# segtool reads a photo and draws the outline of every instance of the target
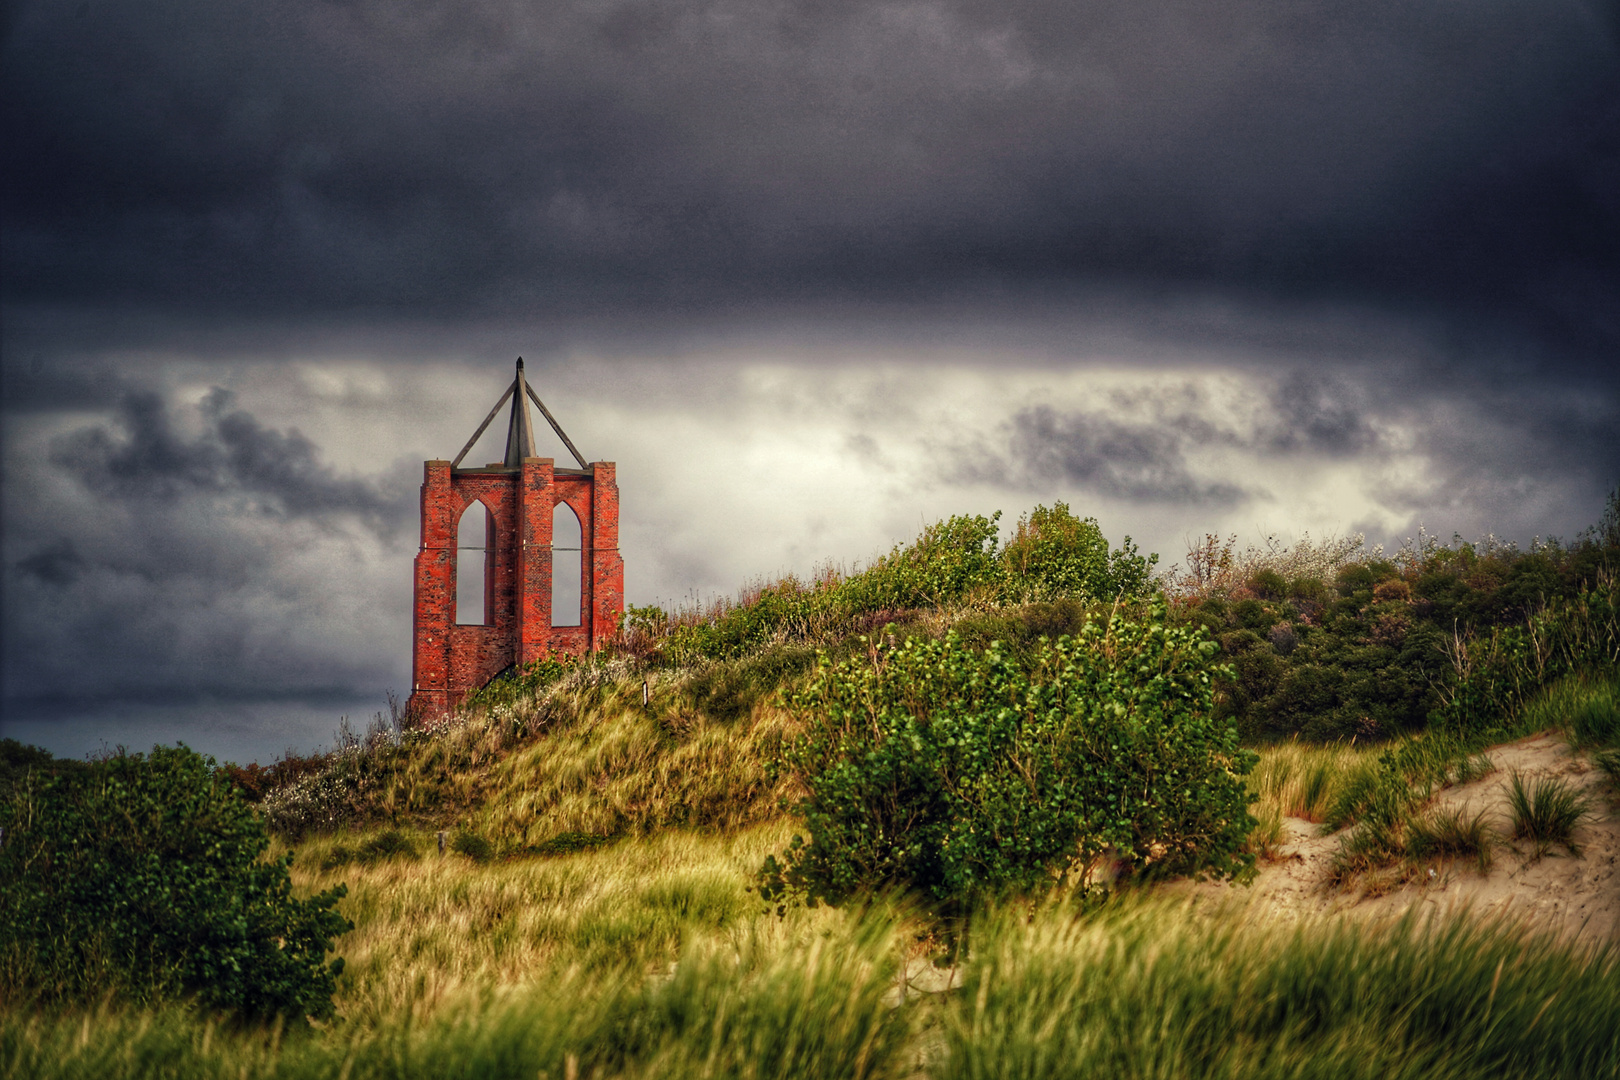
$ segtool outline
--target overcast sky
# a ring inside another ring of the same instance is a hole
[[[525,356],[532,380],[586,457],[618,461],[630,602],[730,593],[753,577],[864,561],[949,512],[1021,511],[1059,499],[1175,563],[1192,535],[1362,533],[1386,543],[1415,532],[1569,537],[1594,521],[1620,472],[1620,7],[1566,0],[854,2],[446,2],[20,0],[4,7],[3,86],[3,729],[65,754],[176,740],[240,761],[327,742],[344,714],[358,725],[408,687],[411,574],[422,460],[455,455]]]

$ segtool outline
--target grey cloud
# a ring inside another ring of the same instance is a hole
[[[54,586],[68,586],[78,581],[86,564],[71,541],[66,538],[58,538],[17,562],[18,569],[46,584]]]
[[[1198,480],[1187,467],[1188,450],[1197,445],[1199,432],[1153,423],[1129,423],[1082,412],[1062,412],[1044,405],[1019,411],[1008,422],[1007,455],[995,468],[1031,487],[1061,481],[1100,494],[1135,502],[1165,502],[1228,505],[1244,500],[1250,494],[1231,482]]]
[[[398,662],[405,649],[398,618],[408,614],[408,552],[402,526],[411,515],[411,500],[400,469],[372,477],[339,475],[309,437],[265,425],[222,390],[211,391],[196,408],[179,408],[167,393],[139,384],[120,399],[108,420],[69,431],[8,460],[3,678],[5,712],[35,718],[96,713],[137,703],[355,698],[359,687],[399,686]]]
[[[1267,441],[1278,452],[1314,451],[1335,455],[1351,455],[1369,449],[1377,439],[1376,432],[1352,399],[1356,392],[1344,381],[1296,371],[1285,375],[1271,395],[1272,428]]]
[[[265,428],[250,413],[232,407],[233,395],[216,387],[198,408],[205,429],[191,440],[175,432],[166,402],[152,391],[130,393],[120,401],[114,426],[94,425],[57,439],[52,450],[52,461],[99,495],[124,500],[173,500],[191,494],[249,497],[259,512],[286,519],[355,518],[385,537],[393,536],[411,509],[405,492],[384,489],[374,480],[338,477],[332,467],[320,461],[316,446],[295,429],[283,433]]]
[[[961,479],[1011,478],[1027,488],[1065,482],[1096,494],[1137,502],[1179,503],[1217,508],[1233,506],[1265,493],[1226,479],[1200,479],[1189,463],[1200,450],[1228,448],[1285,456],[1308,454],[1332,457],[1352,457],[1378,451],[1378,437],[1368,414],[1367,394],[1345,379],[1295,369],[1279,372],[1269,393],[1255,403],[1254,430],[1242,430],[1210,419],[1211,405],[1196,383],[1108,391],[1101,395],[1101,409],[1079,410],[1039,406],[1021,409],[1006,420],[995,437],[981,442],[974,455],[959,454],[947,470]]]

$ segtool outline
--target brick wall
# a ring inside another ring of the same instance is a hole
[[[415,567],[412,693],[407,710],[422,719],[446,712],[509,665],[541,659],[554,652],[576,655],[604,646],[616,633],[623,610],[623,563],[618,551],[618,494],[614,463],[597,461],[587,470],[556,470],[553,458],[523,458],[521,468],[452,469],[450,461],[426,461],[421,496],[421,545]],[[464,511],[478,502],[486,509],[485,625],[456,624],[457,529]],[[566,502],[581,523],[581,613],[578,626],[552,626],[553,514],[558,502]]]

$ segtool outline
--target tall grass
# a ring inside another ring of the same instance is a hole
[[[383,822],[470,829],[501,850],[535,846],[567,832],[606,836],[644,833],[666,827],[742,828],[775,817],[783,791],[766,764],[792,722],[754,683],[701,684],[701,692],[726,695],[731,708],[715,708],[713,700],[695,701],[692,674],[633,675],[621,664],[578,664],[562,680],[534,694],[444,720],[431,730],[376,730],[341,747],[319,766],[269,794],[260,805],[273,830],[290,838]]]
[[[1177,908],[1151,904],[1118,907],[1086,922],[1052,910],[1031,918],[1010,912],[980,933],[965,988],[947,1015],[948,1053],[934,1075],[944,1080],[1149,1077],[1425,1077],[1612,1077],[1620,1074],[1620,990],[1613,949],[1586,952],[1470,919],[1426,923],[1413,916],[1386,927],[1323,920],[1285,928],[1253,912],[1201,919]]]
[[[558,858],[519,858],[480,862],[450,852],[441,858],[427,837],[420,838],[424,856],[328,869],[332,845],[356,845],[354,836],[314,839],[296,851],[294,882],[308,890],[345,882],[351,895],[342,908],[357,928],[338,943],[347,965],[339,982],[339,1009],[350,1025],[381,1026],[398,1013],[432,1008],[470,988],[521,987],[543,973],[574,969],[663,971],[695,942],[728,938],[753,925],[765,906],[747,887],[766,853],[786,841],[780,825],[722,837],[672,831]],[[827,912],[800,912],[802,926],[826,929],[839,921]]]
[[[407,834],[421,853],[323,871],[332,844],[363,845],[372,834],[312,840],[296,851],[295,875],[304,887],[347,880],[356,929],[339,943],[350,963],[338,988],[338,1019],[313,1030],[236,1029],[178,1007],[150,1013],[117,1008],[55,1014],[0,1009],[0,1077],[360,1078],[825,1077],[1339,1076],[1615,1076],[1620,1056],[1620,975],[1613,950],[1587,952],[1470,919],[1373,927],[1346,922],[1265,920],[1257,910],[1201,909],[1123,895],[1082,918],[1058,908],[993,910],[971,928],[964,991],[899,1007],[898,964],[924,948],[902,909],[878,902],[863,913],[798,908],[777,919],[746,888],[764,852],[781,845],[784,825],[724,837],[668,832],[562,858],[474,861]]]
[[[156,1014],[117,1013],[65,1018],[0,1017],[0,1075],[38,1079],[97,1077],[345,1078],[523,1080],[601,1076],[670,1078],[732,1076],[859,1080],[902,1075],[909,1017],[884,1003],[895,973],[889,925],[857,923],[810,942],[758,938],[727,949],[692,948],[665,979],[566,970],[507,994],[466,991],[431,1013],[405,1010],[370,1028],[307,1033],[247,1032],[219,1029],[177,1010]]]
[[[1369,771],[1373,760],[1366,749],[1343,743],[1320,745],[1293,740],[1259,748],[1260,760],[1248,779],[1250,788],[1257,797],[1261,809],[1318,823],[1326,822],[1330,811],[1347,786],[1355,784],[1357,777]]]
[[[1555,844],[1563,844],[1573,856],[1580,853],[1574,838],[1574,832],[1592,813],[1589,801],[1563,779],[1546,776],[1529,784],[1518,770],[1513,770],[1507,790],[1513,838],[1531,841],[1537,856],[1543,855]]]
[[[1612,672],[1586,672],[1558,680],[1526,705],[1521,715],[1523,729],[1529,731],[1553,729],[1563,731],[1576,748],[1602,748],[1620,744],[1620,678]]]

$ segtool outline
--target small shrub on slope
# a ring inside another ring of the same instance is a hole
[[[762,869],[762,893],[774,901],[796,896],[838,903],[864,891],[889,887],[909,888],[949,907],[1008,889],[1031,890],[1077,873],[1082,879],[1105,854],[1154,872],[1237,875],[1253,863],[1241,847],[1253,825],[1243,778],[1255,756],[1239,748],[1235,729],[1212,718],[1212,683],[1225,673],[1210,662],[1217,646],[1196,629],[1166,627],[1161,607],[1145,622],[1115,616],[1040,648],[1026,666],[997,645],[978,653],[951,636],[942,641],[913,639],[865,658],[824,665],[814,683],[794,700],[806,729],[783,758],[808,793],[797,808],[810,834]]]
[[[1562,844],[1573,854],[1580,854],[1574,839],[1574,830],[1591,815],[1591,808],[1586,798],[1561,779],[1544,777],[1529,785],[1516,769],[1510,776],[1508,794],[1514,838],[1530,840],[1538,856],[1544,854],[1554,844]]]
[[[262,861],[269,840],[263,824],[231,783],[215,771],[212,761],[184,748],[158,748],[149,755],[125,754],[53,776],[33,775],[14,785],[0,807],[6,842],[0,850],[0,985],[9,994],[49,1001],[81,1001],[112,993],[137,1002],[192,995],[203,1005],[251,1015],[327,1016],[342,960],[325,961],[334,938],[351,927],[333,908],[345,892],[341,886],[304,901],[292,897],[287,859]]]
[[[1413,818],[1408,827],[1405,843],[1407,854],[1414,859],[1435,859],[1472,858],[1481,873],[1488,872],[1494,862],[1492,852],[1496,834],[1486,820],[1484,810],[1469,816],[1459,809],[1451,809]]]

